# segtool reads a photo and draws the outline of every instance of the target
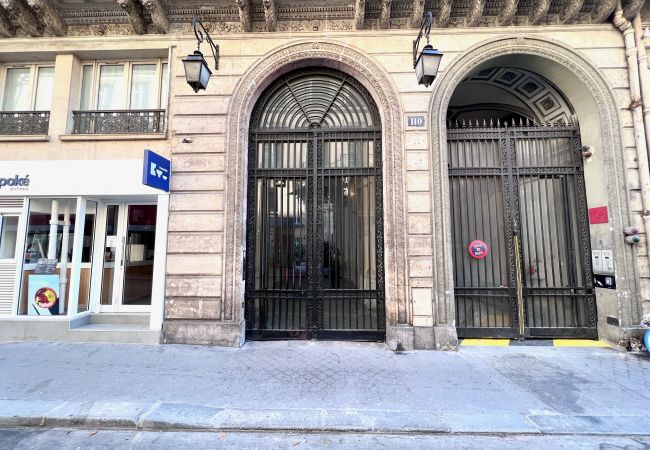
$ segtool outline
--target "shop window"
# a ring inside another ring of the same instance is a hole
[[[150,133],[159,133],[164,131],[165,121],[165,112],[168,94],[168,64],[159,60],[154,61],[110,63],[95,63],[82,65],[82,81],[79,111],[73,111],[74,121],[73,133],[80,134]]]
[[[19,313],[33,315],[59,315],[68,313],[70,283],[73,270],[74,239],[76,224],[80,222],[76,216],[77,199],[38,199],[30,199],[25,244]],[[86,204],[86,214],[83,219],[84,225],[81,253],[81,264],[79,268],[79,291],[77,312],[87,311],[89,306],[93,242],[94,238],[95,220],[97,204],[89,200]],[[47,299],[52,300],[52,291],[59,300],[50,305]],[[44,260],[49,260],[50,270],[44,270]],[[40,294],[42,298],[41,304],[35,300]],[[61,275],[65,269],[65,279]]]
[[[92,274],[92,264],[93,248],[95,232],[95,223],[97,208],[97,203],[93,201],[87,201],[82,249],[82,260],[80,274],[79,301],[78,302],[78,312],[84,312],[89,310],[90,295]]]
[[[0,260],[11,260],[15,259],[16,244],[19,216],[0,216]]]
[[[53,92],[54,80],[54,66],[35,65],[6,66],[2,72],[1,81],[2,110],[0,114],[0,134],[47,134],[49,125],[49,118]]]

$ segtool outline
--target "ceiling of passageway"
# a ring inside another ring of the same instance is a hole
[[[528,119],[540,123],[568,123],[576,121],[573,109],[561,91],[549,81],[543,77],[531,71],[519,68],[503,67],[489,67],[478,71],[465,78],[455,90],[449,105],[447,118],[453,122],[457,121],[508,120]]]

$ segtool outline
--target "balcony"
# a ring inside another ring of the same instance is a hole
[[[165,131],[165,110],[161,109],[154,110],[108,110],[86,111],[73,111],[73,134],[85,135],[92,134],[139,134],[162,133]]]
[[[50,111],[4,111],[0,113],[0,136],[13,135],[47,135],[49,126]]]

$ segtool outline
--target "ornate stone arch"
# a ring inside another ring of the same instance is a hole
[[[453,277],[449,207],[449,186],[447,166],[447,153],[446,112],[455,89],[471,72],[483,64],[498,57],[509,55],[526,55],[542,57],[567,69],[591,92],[600,123],[602,148],[606,177],[608,201],[611,225],[616,230],[621,230],[624,222],[631,220],[625,185],[626,172],[624,166],[619,112],[615,103],[613,91],[595,65],[584,56],[572,49],[554,40],[532,36],[503,36],[475,45],[453,61],[436,81],[430,107],[432,122],[431,134],[434,196],[434,210],[445,211],[434,218],[434,225],[440,236],[434,243],[435,264],[439,269],[434,274],[434,280],[437,316],[439,325],[455,326],[453,287]],[[638,290],[635,281],[635,272],[632,252],[626,247],[621,233],[612,233],[616,263],[625,279],[619,287],[625,296],[635,297]]]
[[[337,69],[354,77],[366,87],[373,97],[380,110],[383,131],[384,215],[385,257],[383,267],[386,277],[387,340],[391,335],[391,326],[410,323],[410,309],[407,304],[406,285],[406,242],[405,229],[402,127],[402,112],[397,91],[388,75],[374,60],[349,46],[327,41],[308,42],[302,41],[284,46],[263,57],[244,74],[238,83],[230,103],[227,128],[227,172],[226,203],[227,217],[226,226],[224,288],[222,315],[224,321],[239,323],[243,320],[244,285],[242,281],[243,267],[242,253],[245,247],[245,224],[248,130],[251,113],[256,102],[261,94],[277,77],[294,69],[310,66],[326,66]]]

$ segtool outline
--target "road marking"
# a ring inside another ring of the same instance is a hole
[[[568,339],[567,339],[554,339],[553,342],[554,347],[605,347],[607,348],[611,346],[605,342],[594,340]]]

